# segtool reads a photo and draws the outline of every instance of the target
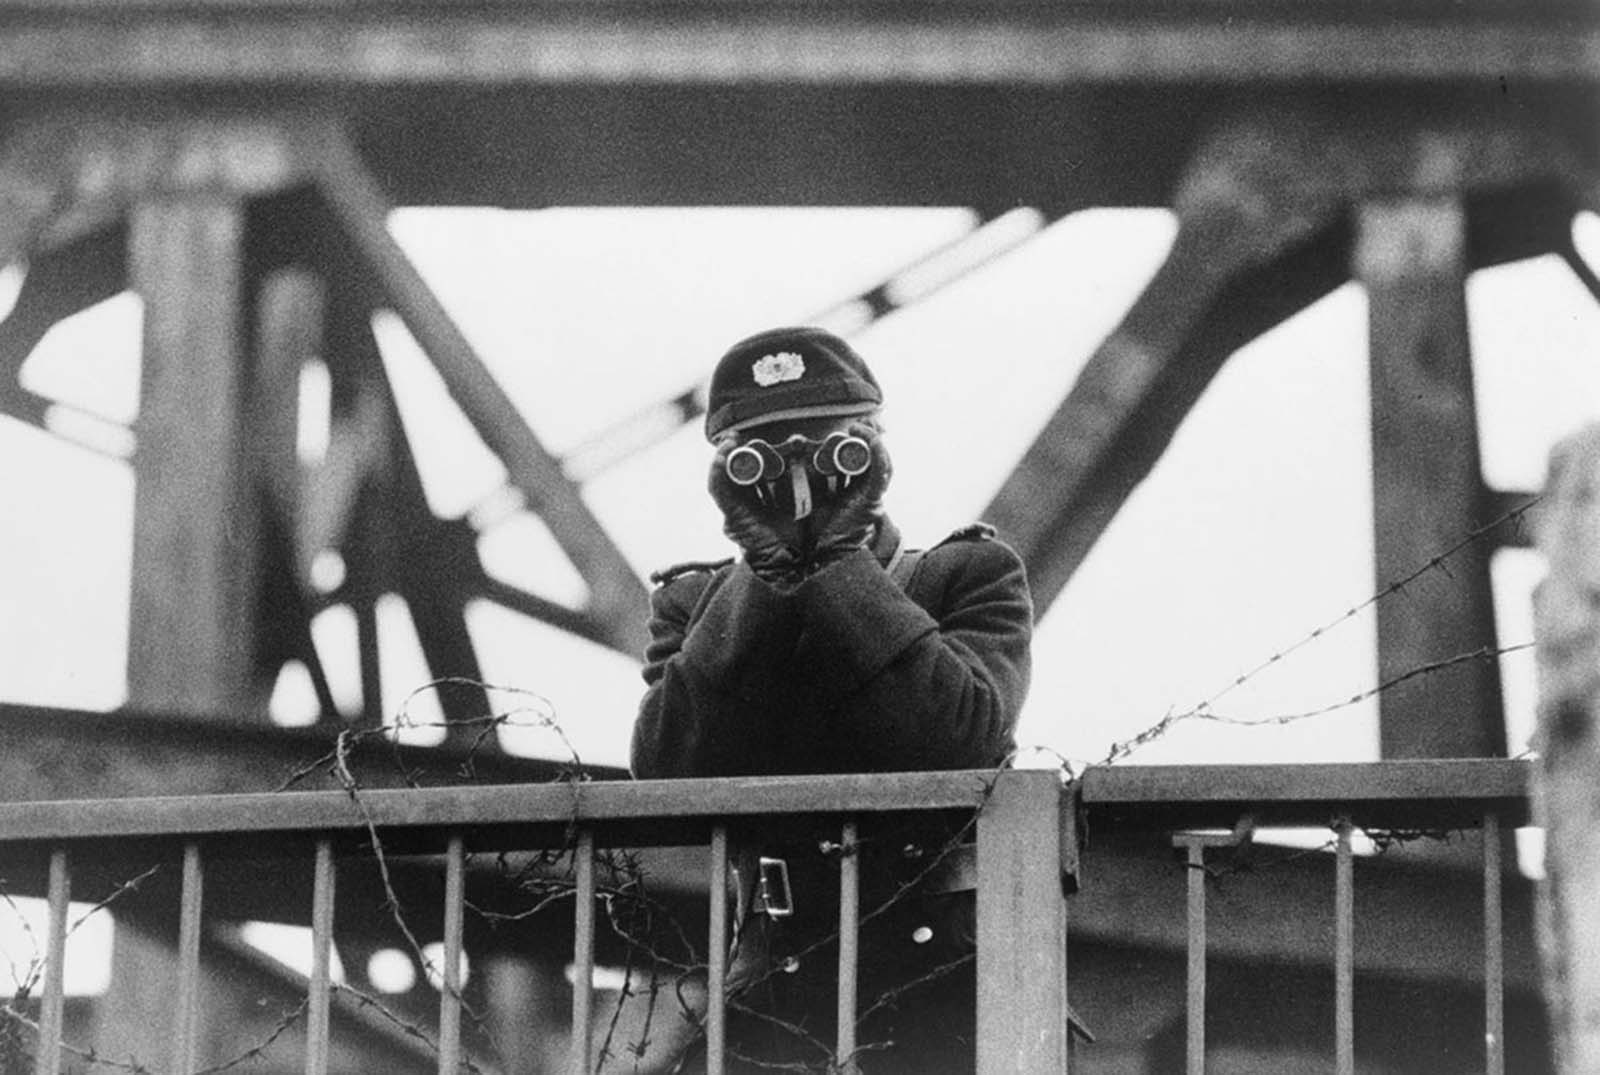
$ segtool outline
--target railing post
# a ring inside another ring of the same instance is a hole
[[[198,1009],[200,1002],[200,976],[203,892],[203,878],[201,852],[198,843],[186,843],[183,850],[178,957],[178,975],[174,1021],[174,1054],[173,1069],[176,1075],[193,1075],[197,1062]]]
[[[1484,888],[1485,963],[1485,1075],[1504,1075],[1504,944],[1502,904],[1501,828],[1498,813],[1485,813],[1482,823]]]
[[[1193,832],[1181,832],[1173,836],[1173,846],[1184,852],[1187,880],[1186,1075],[1204,1075],[1206,1068],[1206,1045],[1205,1022],[1207,987],[1207,871],[1205,857],[1207,848],[1238,848],[1253,838],[1254,817],[1246,813],[1231,833],[1224,834]]]
[[[47,893],[49,917],[39,1032],[40,1036],[36,1069],[38,1075],[59,1075],[61,1065],[64,1001],[65,946],[68,930],[67,922],[70,894],[70,880],[67,852],[57,848],[50,855]]]
[[[461,1064],[462,956],[465,876],[465,853],[463,836],[453,832],[448,838],[446,852],[446,888],[443,912],[443,965],[440,971],[440,1024],[438,1050],[440,1075],[456,1075]]]
[[[1205,1075],[1206,1059],[1205,1033],[1207,928],[1206,924],[1205,855],[1206,841],[1201,837],[1179,836],[1173,841],[1186,852],[1187,895],[1186,1075]]]
[[[1339,1075],[1354,1075],[1354,904],[1352,826],[1349,820],[1341,818],[1336,824],[1335,895],[1335,1012],[1336,1070]]]
[[[332,841],[324,838],[317,841],[315,851],[312,909],[312,969],[308,990],[306,1032],[307,1045],[305,1075],[327,1075],[329,1066],[331,973],[331,957],[335,902],[335,874]]]
[[[1056,771],[1014,770],[1000,773],[978,817],[977,958],[978,997],[977,1068],[979,1075],[1066,1072],[1068,1060],[1066,913],[1062,884],[1063,789]]]
[[[709,867],[710,881],[710,902],[708,930],[708,957],[706,1034],[707,1042],[706,1075],[722,1075],[725,1069],[726,1019],[725,995],[726,985],[728,919],[728,826],[720,823],[713,826],[711,834]]]
[[[592,830],[586,828],[579,831],[574,850],[575,881],[574,966],[571,1041],[569,1068],[571,1075],[588,1075],[591,1071],[593,980],[595,961],[595,910],[594,835]]]
[[[836,1064],[845,1075],[857,1075],[860,1070],[855,1058],[858,981],[860,892],[860,862],[858,857],[857,824],[854,820],[844,823],[841,836],[839,943],[836,1037]]]

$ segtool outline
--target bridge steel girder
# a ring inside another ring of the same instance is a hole
[[[1593,176],[1560,138],[1541,128],[1455,115],[1420,115],[1400,110],[1380,123],[1353,126],[1343,114],[1265,109],[1239,117],[1201,148],[1178,195],[1179,232],[1164,264],[1120,324],[1093,354],[1067,396],[985,512],[1016,545],[1027,563],[1038,615],[1049,608],[1138,483],[1146,477],[1203,391],[1235,348],[1355,275],[1369,287],[1378,593],[1404,584],[1411,604],[1390,601],[1379,606],[1379,681],[1404,687],[1384,694],[1379,713],[1385,757],[1500,756],[1505,748],[1486,542],[1468,542],[1448,579],[1419,578],[1419,569],[1489,522],[1485,512],[1499,502],[1482,488],[1467,350],[1463,287],[1468,266],[1570,246],[1565,229]],[[1521,187],[1567,205],[1565,215],[1540,208],[1519,213],[1529,236],[1496,220],[1473,239],[1466,220],[1468,199],[1475,193]],[[1414,199],[1453,206],[1452,226],[1441,234],[1399,226],[1416,217],[1382,211],[1384,203],[1409,191]],[[1422,683],[1416,671],[1446,662],[1453,666]]]
[[[382,226],[387,205],[340,133],[292,108],[252,112],[201,106],[171,113],[84,106],[31,117],[5,134],[0,169],[28,204],[21,254],[41,256],[0,336],[7,366],[17,367],[51,324],[127,284],[146,300],[143,387],[133,455],[136,494],[128,675],[132,708],[209,714],[264,712],[273,677],[284,658],[300,657],[312,673],[321,709],[332,714],[332,698],[306,626],[311,610],[294,548],[299,480],[294,454],[294,373],[316,343],[272,331],[270,302],[257,309],[256,298],[297,255],[277,239],[254,251],[263,236],[253,204],[313,175],[348,238],[436,361],[482,435],[504,458],[515,481],[583,572],[595,598],[590,609],[547,608],[553,618],[583,624],[584,634],[631,655],[643,650],[644,586],[451,322]],[[414,570],[412,582],[431,594],[418,624],[431,661],[466,679],[481,678],[461,613],[469,586]],[[50,401],[8,385],[3,410],[35,425],[46,423]],[[126,205],[126,222],[88,213],[106,203]],[[466,691],[462,703],[476,715],[487,712],[481,692]],[[546,607],[533,595],[524,595],[534,613]],[[441,523],[429,530],[435,537],[454,532]],[[63,236],[61,220],[80,229]]]
[[[474,349],[387,230],[388,204],[345,132],[329,125],[311,127],[303,149],[321,192],[356,253],[359,268],[369,272],[380,285],[382,301],[400,316],[440,375],[447,390],[480,437],[506,467],[511,484],[519,490],[586,581],[590,596],[588,613],[615,649],[630,654],[641,654],[646,640],[644,625],[649,599],[643,583],[561,468],[478,357]]]
[[[1536,126],[1479,120],[1463,112],[1421,113],[1403,108],[1365,124],[1342,111],[1265,107],[1240,113],[1221,125],[1195,155],[1176,198],[1179,232],[1165,263],[1129,312],[1090,358],[1075,384],[988,508],[987,514],[1018,546],[1027,561],[1039,612],[1048,608],[1127,497],[1154,465],[1190,408],[1233,350],[1351,278],[1351,211],[1368,193],[1409,188],[1454,191],[1470,202],[1481,195],[1500,212],[1517,211],[1538,240],[1496,221],[1469,227],[1468,246],[1474,266],[1558,247],[1562,217],[1499,192],[1523,188],[1559,198],[1575,212],[1594,173],[1559,135]]]
[[[265,712],[269,686],[256,677],[261,522],[252,493],[244,406],[248,373],[243,337],[241,261],[244,211],[239,197],[191,196],[147,200],[133,209],[130,225],[131,281],[145,302],[142,386],[136,428],[134,533],[128,664],[128,699],[135,708],[186,710],[194,713]]]
[[[0,782],[6,801],[41,801],[201,794],[274,790],[304,771],[295,788],[321,791],[333,785],[325,762],[331,762],[339,728],[274,728],[222,719],[196,721],[179,715],[132,711],[99,713],[0,703],[0,720],[6,729],[7,749],[0,753]],[[408,773],[423,783],[459,783],[462,769],[470,760],[476,779],[497,783],[545,783],[565,776],[570,764],[515,757],[499,751],[479,751],[474,756],[457,747],[398,747],[376,736],[345,755],[350,772],[362,787],[404,787]],[[585,771],[596,779],[626,778],[624,769],[588,766]]]
[[[1378,683],[1394,684],[1379,696],[1380,751],[1382,757],[1504,756],[1506,749],[1488,543],[1461,540],[1491,522],[1492,500],[1484,496],[1466,307],[1465,209],[1458,196],[1368,202],[1360,208],[1355,264],[1368,296],[1375,567],[1374,593],[1405,583],[1397,599],[1379,602],[1376,608]],[[1484,655],[1424,676],[1414,672],[1474,652]],[[1441,570],[1417,572],[1452,547],[1456,550]]]
[[[1027,565],[1037,616],[1044,615],[1135,487],[1150,472],[1191,407],[1237,347],[1332,290],[1344,280],[1346,256],[1336,201],[1319,189],[1315,163],[1281,151],[1270,119],[1264,131],[1253,121],[1224,132],[1200,153],[1177,199],[1179,230],[1167,258],[1131,309],[1089,359],[1068,393],[982,515],[1017,547]],[[1295,148],[1313,139],[1302,135]]]
[[[846,2],[752,8],[733,16],[713,0],[676,4],[668,18],[647,7],[593,13],[559,4],[487,3],[465,8],[448,0],[393,0],[355,5],[329,0],[210,0],[200,9],[182,0],[152,0],[134,24],[115,1],[36,0],[24,5],[31,17],[6,26],[0,61],[8,82],[32,88],[324,84],[349,88],[384,83],[501,85],[586,83],[1037,83],[1103,81],[1383,81],[1457,77],[1595,79],[1595,12],[1584,3],[1547,0],[1508,7],[1490,0],[1471,0],[1442,7],[1420,3],[1390,5],[1381,21],[1351,0],[1255,3],[1219,20],[1215,7],[1200,0],[1103,8],[1081,5],[1042,10],[987,0],[970,0],[888,15],[872,4]]]
[[[0,84],[9,117],[22,117],[60,96],[177,109],[200,98],[255,108],[281,101],[320,103],[342,116],[392,202],[404,204],[584,205],[970,205],[996,212],[1021,203],[1059,211],[1091,205],[1166,205],[1199,132],[1238,99],[1322,98],[1356,114],[1377,114],[1404,100],[1465,101],[1482,110],[1541,115],[1596,147],[1594,86],[1600,79],[1600,20],[1583,0],[1509,5],[1494,2],[1388,5],[1380,18],[1355,0],[1233,5],[1224,20],[1210,3],[1030,6],[975,0],[910,9],[857,2],[729,8],[713,0],[674,4],[669,17],[650,5],[610,6],[602,13],[556,3],[457,4],[444,0],[398,0],[358,4],[297,0],[141,3],[136,21],[115,3],[44,2],[0,5]]]

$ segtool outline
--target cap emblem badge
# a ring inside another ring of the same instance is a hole
[[[752,376],[759,387],[768,387],[785,382],[798,380],[804,375],[805,367],[802,355],[792,352],[780,352],[766,355],[757,360],[752,367]]]

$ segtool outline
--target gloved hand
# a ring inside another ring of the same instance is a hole
[[[750,491],[735,485],[727,475],[726,464],[728,456],[740,443],[738,435],[730,433],[718,439],[708,479],[708,489],[713,500],[724,516],[724,534],[743,550],[745,561],[757,575],[771,582],[798,581],[802,561],[799,529],[794,520],[774,503],[763,504],[756,500]]]
[[[892,464],[880,432],[870,424],[856,421],[846,432],[867,441],[872,461],[868,470],[855,478],[833,498],[819,504],[810,518],[811,535],[809,563],[813,567],[822,567],[858,548],[869,546],[884,515],[882,499],[892,476]]]

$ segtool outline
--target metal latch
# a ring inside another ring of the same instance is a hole
[[[774,918],[793,915],[793,898],[787,862],[782,858],[761,856],[758,861],[758,890],[764,912]]]

